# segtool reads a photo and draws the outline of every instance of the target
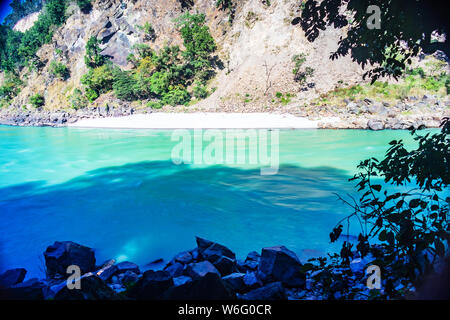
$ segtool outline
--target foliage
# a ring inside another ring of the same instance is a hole
[[[60,26],[65,20],[66,1],[54,0],[47,0],[45,5],[38,19],[32,27],[24,33],[13,31],[9,26],[0,26],[0,46],[1,70],[13,71],[24,66],[33,64],[36,60],[36,51],[44,44],[50,42],[53,36],[54,26]]]
[[[214,40],[210,34],[207,26],[205,26],[205,14],[194,14],[186,13],[180,17],[176,21],[186,49],[182,54],[195,73],[206,70],[210,65],[209,60],[210,56],[216,49],[216,45]]]
[[[101,94],[106,93],[112,90],[114,81],[113,69],[112,65],[108,63],[101,66],[93,69],[89,69],[89,72],[81,78],[81,83],[86,86],[86,94],[88,101],[92,102],[98,98]]]
[[[92,9],[92,5],[91,0],[77,0],[77,3],[81,11],[86,14],[89,13]]]
[[[144,25],[140,26],[138,26],[138,30],[139,29],[145,33],[145,40],[150,41],[152,41],[156,39],[156,32],[152,25],[148,22],[147,21]]]
[[[61,78],[59,79],[66,80],[70,75],[70,71],[68,67],[64,64],[60,62],[56,61],[52,61],[49,68],[50,73],[56,77]]]
[[[0,100],[3,101],[9,101],[18,95],[20,92],[21,87],[23,84],[22,80],[16,75],[12,73],[6,73],[4,82],[2,86],[0,86]]]
[[[181,105],[185,105],[190,101],[191,97],[187,90],[182,86],[180,86],[182,85],[174,87],[170,87],[168,91],[162,95],[162,101],[166,104],[174,106]]]
[[[161,102],[159,101],[150,101],[147,103],[147,107],[153,109],[161,109],[163,106]]]
[[[363,193],[359,201],[352,204],[340,197],[339,198],[354,209],[354,213],[345,219],[350,223],[350,218],[356,218],[361,226],[361,233],[358,238],[357,251],[362,257],[372,254],[375,258],[374,264],[380,267],[386,280],[385,291],[387,295],[395,296],[394,284],[404,280],[414,283],[420,280],[424,275],[433,270],[438,260],[445,256],[450,240],[449,207],[449,198],[444,199],[450,180],[450,156],[449,143],[450,123],[448,117],[443,121],[441,133],[420,135],[413,129],[412,134],[419,145],[415,150],[407,151],[402,141],[392,141],[384,159],[380,161],[374,158],[363,161],[358,167],[361,171],[350,180],[357,181],[357,189]],[[351,243],[344,242],[340,257],[346,265],[353,256]],[[341,221],[329,236],[334,243],[339,237],[343,228]],[[393,186],[401,186],[403,191],[393,192]],[[379,183],[382,178],[386,186]]]
[[[306,54],[301,54],[295,55],[292,59],[292,60],[295,64],[295,66],[293,70],[293,73],[295,77],[294,79],[301,84],[305,83],[309,77],[312,77],[314,73],[314,69],[310,67],[306,67],[303,71],[302,67],[303,65],[306,61]]]
[[[42,9],[43,4],[43,0],[12,0],[9,5],[13,11],[9,15],[4,18],[4,24],[11,27],[15,25],[19,20],[30,14],[38,11]]]
[[[39,108],[45,105],[45,100],[44,96],[38,93],[29,98],[29,102],[33,107],[38,108]]]
[[[101,55],[101,51],[102,51],[99,46],[100,42],[96,37],[92,36],[93,37],[90,37],[86,45],[86,48],[85,63],[88,68],[95,68],[103,66],[106,63],[107,59],[105,56]]]
[[[340,40],[338,49],[331,56],[332,60],[351,53],[352,58],[364,67],[368,65],[378,65],[365,73],[364,77],[370,77],[373,82],[382,76],[392,76],[397,78],[404,72],[406,65],[411,64],[411,58],[417,56],[421,52],[426,53],[433,53],[439,49],[450,55],[449,42],[432,41],[432,33],[448,34],[448,19],[447,14],[440,4],[431,4],[426,0],[411,1],[407,0],[386,1],[382,0],[305,0],[300,19],[293,19],[299,22],[309,41],[315,41],[321,32],[328,26],[332,26],[336,28],[347,28],[345,37]],[[372,5],[379,6],[381,17],[381,29],[371,29],[367,27],[367,22],[374,12],[367,10]],[[351,22],[346,18],[352,16]],[[347,10],[341,10],[345,6]]]
[[[193,95],[198,99],[205,99],[207,96],[208,98],[209,93],[205,85],[200,84],[202,83],[197,83],[193,90]]]
[[[135,100],[138,96],[137,90],[138,88],[138,84],[136,80],[131,73],[127,71],[123,71],[116,67],[113,72],[114,81],[112,87],[117,98],[127,101],[131,101]]]
[[[85,108],[88,104],[88,100],[81,90],[77,88],[74,91],[74,92],[69,98],[70,103],[72,107],[72,108],[76,110]]]

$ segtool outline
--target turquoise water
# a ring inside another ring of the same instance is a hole
[[[175,253],[195,247],[195,236],[201,236],[225,244],[242,258],[249,252],[266,246],[285,245],[304,259],[332,250],[328,240],[329,232],[341,218],[349,213],[349,208],[339,202],[333,193],[354,194],[353,183],[346,181],[352,176],[359,161],[366,158],[383,156],[389,141],[401,138],[413,143],[408,131],[385,131],[381,132],[313,130],[281,131],[280,136],[280,169],[278,175],[261,177],[259,167],[246,165],[210,166],[175,165],[170,158],[175,143],[171,139],[172,131],[32,128],[0,127],[0,272],[13,267],[25,267],[31,276],[42,276],[44,268],[43,251],[55,241],[70,240],[95,248],[98,262],[109,259],[128,260],[144,265],[159,258],[170,259]]]

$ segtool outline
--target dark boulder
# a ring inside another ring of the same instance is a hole
[[[227,288],[218,274],[209,272],[203,276],[186,282],[183,284],[170,288],[164,295],[165,299],[172,300],[190,300],[188,301],[197,300],[231,300],[235,299],[235,295]]]
[[[247,257],[244,262],[244,266],[249,269],[252,270],[256,270],[258,267],[260,260],[261,257],[260,254],[255,251],[248,253]]]
[[[126,261],[124,262],[119,263],[116,265],[117,270],[115,274],[120,274],[129,271],[133,272],[137,274],[140,274],[140,271],[139,266],[131,262]]]
[[[81,278],[81,289],[70,289],[66,286],[63,286],[62,289],[57,292],[54,297],[55,300],[116,300],[120,299],[120,298],[113,289],[110,288],[103,280],[98,277],[94,275],[89,276]]]
[[[120,282],[124,285],[129,285],[137,283],[139,280],[139,275],[131,271],[127,271],[119,276],[120,278]]]
[[[144,273],[142,278],[137,282],[134,288],[130,290],[130,296],[139,300],[159,300],[163,299],[164,292],[174,285],[173,279],[169,272],[165,271],[155,271],[149,270]]]
[[[216,274],[220,277],[221,276],[219,271],[208,261],[204,261],[202,262],[189,264],[186,269],[185,273],[192,278],[195,279],[201,278],[208,274]]]
[[[197,237],[196,239],[198,247],[199,254],[206,260],[212,259],[216,259],[220,257],[225,256],[229,258],[234,259],[236,258],[234,253],[229,249],[224,246],[217,243],[212,242],[208,240]]]
[[[48,288],[44,283],[37,279],[30,279],[30,280],[17,284],[5,289],[0,289],[0,299],[5,300],[43,300],[46,295]]]
[[[164,269],[164,270],[168,272],[174,277],[178,277],[182,275],[184,275],[183,274],[185,267],[183,264],[177,262],[171,265],[170,265]]]
[[[282,246],[275,246],[277,247],[263,248],[261,258],[258,270],[258,277],[265,282],[280,281],[287,287],[302,287],[305,285],[306,275],[301,269],[302,265],[295,253]]]
[[[45,262],[47,270],[47,274],[50,278],[57,277],[67,278],[70,274],[67,274],[67,268],[72,265],[78,266],[81,270],[82,274],[84,274],[95,270],[95,255],[93,249],[80,245],[70,241],[64,242],[56,242],[44,252]]]
[[[247,272],[244,277],[243,280],[246,287],[250,290],[258,288],[263,286],[263,284],[261,280],[259,279],[258,278],[255,272]]]
[[[244,292],[246,288],[244,281],[245,274],[243,273],[234,273],[222,278],[223,281],[228,288],[234,292]]]
[[[212,263],[219,271],[223,276],[228,275],[236,271],[237,271],[236,262],[236,256],[231,250],[220,244],[216,243],[197,237],[197,242],[199,254],[203,259],[208,261]]]
[[[104,281],[108,282],[107,281],[118,271],[118,269],[116,265],[113,265],[101,270],[100,269],[97,273],[98,277]]]
[[[283,286],[280,282],[275,282],[249,292],[241,296],[240,299],[244,300],[257,301],[280,300],[286,300],[287,298]]]
[[[183,264],[188,264],[192,262],[193,262],[193,257],[191,253],[189,252],[182,252],[178,254],[173,258],[172,263],[178,263],[176,262]]]
[[[22,283],[24,279],[27,272],[25,269],[21,268],[17,269],[15,269],[9,270],[0,275],[0,288],[7,288],[17,284]]]

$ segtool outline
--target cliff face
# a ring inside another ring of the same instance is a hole
[[[298,13],[299,7],[297,0],[273,0],[269,6],[258,0],[238,0],[233,23],[229,23],[229,13],[216,8],[215,1],[207,0],[196,0],[189,10],[206,14],[208,26],[218,46],[217,54],[223,64],[222,70],[218,69],[216,77],[210,82],[209,87],[215,90],[210,97],[191,108],[199,110],[220,110],[233,111],[245,105],[248,112],[260,108],[274,109],[273,103],[277,92],[292,95],[287,106],[275,106],[279,108],[287,108],[291,105],[303,104],[321,93],[332,89],[341,81],[350,84],[361,81],[362,69],[347,57],[332,61],[329,59],[330,53],[336,49],[339,38],[344,31],[331,29],[325,31],[315,43],[309,43],[300,27],[290,23]],[[69,16],[65,24],[56,31],[52,43],[44,46],[38,51],[38,56],[45,65],[40,71],[23,70],[22,76],[26,81],[26,86],[14,100],[12,106],[20,108],[28,105],[29,96],[38,93],[44,94],[47,110],[69,108],[68,99],[75,89],[81,87],[80,79],[87,71],[84,60],[86,42],[91,36],[95,36],[102,41],[103,54],[110,56],[113,62],[124,68],[128,68],[126,59],[134,44],[146,42],[156,50],[160,49],[166,44],[182,44],[181,38],[175,27],[174,20],[186,9],[176,0],[98,0],[93,2],[93,10],[88,14],[83,14],[75,4],[70,5],[67,12]],[[294,80],[292,56],[303,53],[307,54],[305,66],[314,68],[314,76],[310,79],[310,90],[302,90],[301,86]],[[62,61],[70,68],[70,78],[64,81],[59,80],[49,73],[49,65],[54,60]],[[150,22],[157,33],[155,41],[147,41],[142,31],[137,26]],[[111,97],[101,97],[96,105],[104,103]]]

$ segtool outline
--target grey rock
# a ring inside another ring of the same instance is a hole
[[[5,300],[43,300],[47,294],[48,288],[43,282],[37,279],[30,279],[30,280],[11,286],[8,288],[0,290],[0,299]]]
[[[95,270],[95,255],[93,249],[86,247],[70,241],[64,242],[56,242],[51,246],[48,247],[44,253],[47,274],[50,278],[57,277],[67,278],[70,275],[66,273],[69,266],[76,265],[81,269],[82,274],[84,274]]]
[[[263,248],[260,263],[258,270],[258,277],[266,282],[276,281],[280,281],[285,285],[289,287],[301,287],[305,285],[306,274],[301,271],[302,264],[295,253],[282,246],[275,246],[277,247]]]
[[[376,120],[372,119],[368,121],[368,125],[367,123],[369,129],[375,131],[384,130],[385,128],[384,122],[381,120]]]
[[[174,284],[172,277],[167,271],[155,271],[149,270],[144,273],[142,278],[138,281],[136,285],[130,292],[130,296],[140,300],[159,300],[163,299],[163,295],[165,291],[172,287]]]
[[[243,273],[234,273],[229,275],[222,278],[223,281],[227,287],[229,287],[232,291],[237,292],[241,292],[245,291],[246,287],[244,280],[245,274]]]
[[[184,265],[180,263],[177,262],[173,264],[164,269],[164,270],[168,272],[174,277],[178,277],[182,275],[184,271]]]
[[[135,264],[131,262],[125,261],[126,262],[122,262],[116,265],[117,269],[116,274],[124,273],[128,271],[131,271],[137,274],[140,274],[140,270],[138,266]]]
[[[216,274],[220,277],[221,276],[219,271],[208,261],[204,261],[202,262],[189,264],[186,269],[186,275],[190,276],[191,278],[196,279],[201,278],[210,273]]]

